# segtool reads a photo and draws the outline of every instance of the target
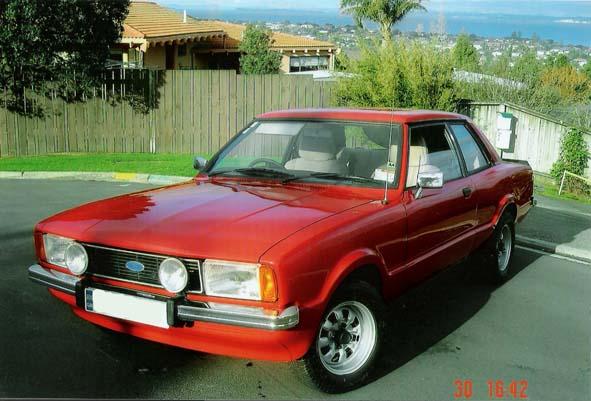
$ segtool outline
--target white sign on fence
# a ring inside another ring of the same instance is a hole
[[[498,149],[505,150],[510,149],[513,135],[513,114],[509,113],[499,113],[497,119],[497,133],[496,138],[495,145]]]

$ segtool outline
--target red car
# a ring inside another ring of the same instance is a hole
[[[100,326],[150,340],[194,350],[237,357],[284,361],[298,360],[321,390],[332,392],[348,391],[367,382],[379,356],[380,343],[390,335],[383,320],[385,302],[473,252],[482,250],[490,274],[499,281],[507,279],[514,247],[515,224],[523,219],[533,204],[533,175],[528,165],[503,161],[479,129],[464,115],[426,111],[326,110],[297,110],[263,114],[226,144],[209,162],[196,158],[199,174],[189,182],[93,202],[52,216],[36,225],[34,234],[38,263],[29,268],[29,278],[48,287],[51,294],[70,305],[76,315]]]

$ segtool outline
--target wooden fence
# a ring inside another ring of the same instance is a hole
[[[507,112],[512,113],[516,121],[515,126],[515,139],[513,149],[504,152],[503,157],[513,159],[528,160],[534,171],[545,174],[549,174],[553,164],[557,161],[560,153],[560,144],[562,136],[571,128],[567,125],[553,118],[529,109],[510,103],[469,102],[461,105],[458,111],[472,118],[475,122],[484,132],[493,145],[496,145],[497,117],[499,112]],[[586,132],[585,138],[591,150],[591,132]],[[586,176],[591,179],[591,171],[587,169]]]
[[[0,101],[0,157],[34,155],[68,152],[142,152],[208,154],[215,152],[232,136],[258,114],[273,110],[314,107],[327,107],[331,105],[333,84],[324,82],[316,82],[309,76],[271,75],[240,75],[231,70],[199,71],[118,71],[101,87],[86,96],[83,102],[67,102],[56,96],[34,98],[35,104],[45,112],[42,117],[23,116],[9,111]],[[128,100],[135,96],[134,103]]]

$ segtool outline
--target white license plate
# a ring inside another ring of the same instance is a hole
[[[124,294],[92,288],[85,288],[85,308],[87,311],[112,317],[131,321],[164,328],[169,328],[167,321],[167,306],[166,302]]]

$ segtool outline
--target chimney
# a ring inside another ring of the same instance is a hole
[[[187,21],[187,15],[186,10],[183,10],[183,23],[186,23]]]

